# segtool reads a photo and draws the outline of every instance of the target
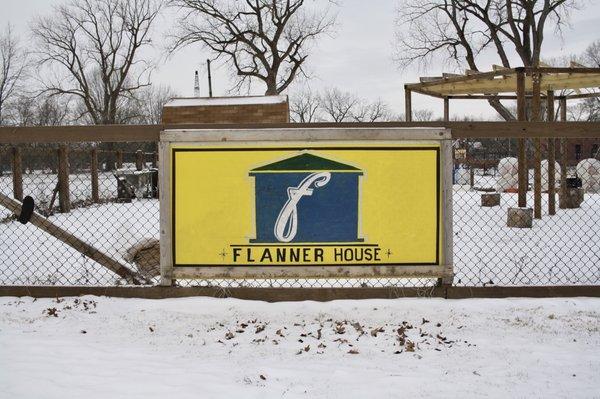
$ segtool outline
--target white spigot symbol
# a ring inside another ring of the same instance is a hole
[[[314,184],[315,188],[324,187],[330,180],[331,176],[331,172],[321,172],[317,173],[313,173],[308,176],[296,187],[287,187],[288,198],[281,210],[276,221],[274,229],[274,234],[277,240],[281,242],[289,242],[293,240],[297,234],[298,222],[298,212],[297,207],[300,200],[303,196],[311,196],[313,193],[313,189],[309,187]]]

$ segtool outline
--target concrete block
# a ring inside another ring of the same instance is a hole
[[[507,227],[522,228],[532,228],[533,214],[533,208],[509,208],[507,215]]]

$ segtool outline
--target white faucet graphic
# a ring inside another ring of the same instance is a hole
[[[314,188],[324,187],[330,180],[331,176],[331,172],[321,172],[317,173],[313,173],[308,176],[296,187],[287,187],[288,198],[281,210],[276,221],[274,229],[274,234],[278,241],[283,242],[289,242],[293,240],[297,234],[298,222],[297,206],[300,200],[303,196],[312,196],[313,190],[310,186],[314,184]]]

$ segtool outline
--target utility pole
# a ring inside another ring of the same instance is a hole
[[[212,91],[212,87],[211,68],[211,64],[210,59],[207,59],[208,78],[209,96],[209,97],[213,97]]]

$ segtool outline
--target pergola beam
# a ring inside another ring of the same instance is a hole
[[[432,82],[426,86],[420,89],[411,88],[412,90],[430,94],[434,93],[443,96],[476,94],[480,94],[512,93],[516,91],[517,81],[516,76],[508,76],[500,79],[496,78],[481,78],[457,81],[452,80]],[[600,87],[600,70],[596,73],[558,74],[549,74],[543,75],[540,84],[540,90],[547,91],[555,91],[567,89],[578,89],[596,87]],[[531,76],[526,76],[525,81],[525,87],[527,92],[533,92],[533,81]]]

